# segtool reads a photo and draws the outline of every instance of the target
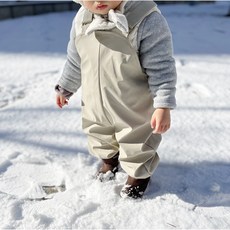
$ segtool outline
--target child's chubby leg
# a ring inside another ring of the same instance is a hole
[[[119,147],[120,154],[119,161],[120,159],[120,164],[124,171],[128,174],[128,178],[123,188],[120,193],[122,197],[141,198],[147,187],[151,176],[154,172],[158,165],[159,161],[159,157],[156,151],[161,141],[161,135],[152,133],[152,129],[148,122],[138,127],[123,129],[115,135],[119,143],[120,149]]]
[[[141,198],[147,187],[151,176],[158,165],[159,157],[156,151],[161,141],[161,135],[152,133],[152,129],[149,122],[147,122],[142,125],[132,128],[129,126],[120,128],[119,131],[113,127],[106,127],[97,124],[87,130],[89,150],[91,154],[101,159],[102,160],[102,164],[97,174],[97,178],[101,181],[107,181],[113,179],[118,169],[119,162],[124,171],[128,174],[128,178],[123,188],[120,193],[122,197]]]
[[[135,199],[142,198],[143,195],[150,181],[151,177],[152,176],[150,176],[146,178],[135,178],[128,175],[127,181],[126,182],[122,189],[121,188],[120,196],[123,198],[129,197]],[[159,161],[159,157],[157,153],[156,153],[155,157],[153,161],[154,161],[155,169],[157,166]]]
[[[93,127],[91,127],[88,131],[88,144],[89,152],[93,155],[100,159],[101,159],[101,165],[95,177],[101,181],[105,181],[109,180],[114,179],[115,175],[118,171],[119,159],[118,161],[119,153],[119,146],[115,138],[114,132],[114,128],[109,126],[107,127],[102,126],[97,124]]]

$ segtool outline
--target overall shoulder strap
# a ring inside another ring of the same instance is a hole
[[[155,2],[151,1],[138,1],[133,4],[127,12],[127,14],[125,11],[125,15],[127,19],[129,25],[129,29],[131,30],[140,22],[148,15],[152,12],[156,11],[160,13],[159,8],[158,10],[157,5]]]

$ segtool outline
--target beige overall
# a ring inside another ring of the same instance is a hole
[[[104,31],[96,31],[88,35],[81,35],[76,40],[76,46],[81,59],[82,93],[82,106],[83,128],[88,137],[89,151],[94,155],[102,159],[107,159],[112,157],[119,152],[119,157],[120,165],[127,174],[135,178],[146,178],[152,175],[159,162],[159,158],[156,152],[161,140],[161,135],[153,134],[150,124],[151,117],[154,111],[153,104],[153,100],[148,85],[147,76],[142,70],[136,51],[131,45],[129,39],[124,36],[116,27],[115,29]]]

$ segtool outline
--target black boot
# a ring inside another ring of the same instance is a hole
[[[150,180],[150,177],[143,179],[136,179],[129,176],[128,177],[128,178],[125,185],[123,187],[120,193],[121,197],[124,198],[129,197],[135,199],[142,198],[143,195],[147,187]]]

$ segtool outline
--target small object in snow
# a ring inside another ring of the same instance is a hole
[[[42,188],[47,195],[51,194],[65,191],[66,189],[65,185],[63,184],[64,185],[57,186],[53,185],[55,186],[42,186]]]
[[[22,199],[29,200],[43,200],[50,199],[54,196],[51,195],[59,192],[62,192],[66,190],[66,188],[65,184],[58,185],[43,185],[33,182],[30,187],[21,197]]]

